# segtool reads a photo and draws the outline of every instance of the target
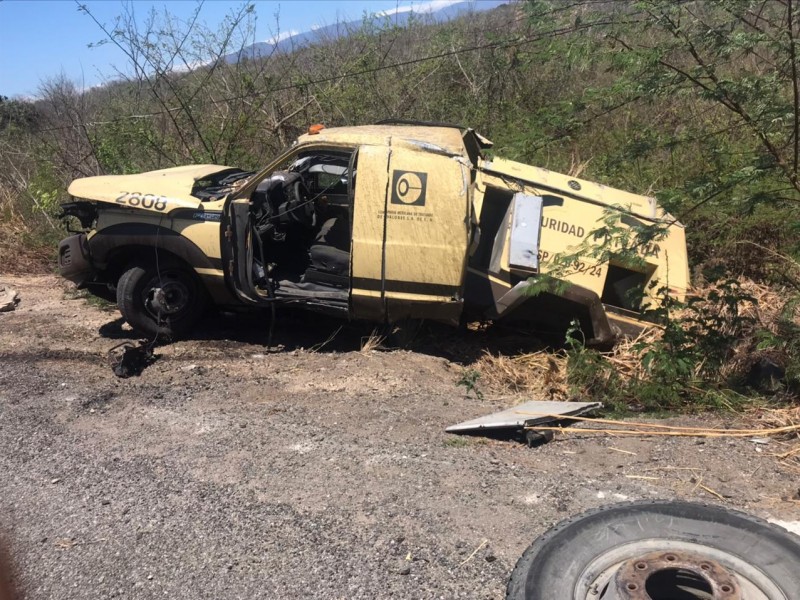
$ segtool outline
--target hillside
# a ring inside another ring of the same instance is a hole
[[[223,60],[228,63],[235,63],[245,60],[267,59],[277,53],[290,53],[311,45],[329,43],[346,37],[364,27],[365,19],[357,21],[338,22],[317,27],[305,32],[285,32],[276,36],[273,40],[262,41],[251,44],[236,52],[224,56]],[[441,6],[433,5],[423,12],[412,10],[398,11],[390,14],[374,16],[370,19],[381,27],[406,28],[418,21],[431,24],[445,23],[460,18],[471,18],[476,13],[490,10],[508,2],[504,0],[482,0],[478,2],[470,0],[446,3]]]

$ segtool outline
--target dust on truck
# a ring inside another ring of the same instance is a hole
[[[642,311],[659,300],[653,295],[632,303],[630,290],[667,288],[672,296],[683,297],[689,283],[684,227],[658,206],[656,200],[512,161],[484,156],[491,143],[471,129],[448,125],[393,122],[367,126],[328,128],[314,126],[287,151],[258,173],[220,165],[191,165],[133,175],[88,177],[74,181],[67,190],[74,200],[63,205],[65,217],[76,217],[82,228],[59,244],[59,263],[62,276],[100,296],[115,299],[125,320],[135,329],[149,335],[179,336],[189,333],[207,306],[254,307],[289,304],[346,318],[391,323],[407,318],[436,320],[456,324],[467,317],[549,329],[562,328],[577,318],[589,343],[610,344],[621,331],[641,326]],[[621,224],[666,224],[667,235],[643,249],[635,267],[625,263],[583,264],[548,292],[532,295],[526,291],[530,279],[547,272],[556,257],[585,242],[609,209],[621,211]]]

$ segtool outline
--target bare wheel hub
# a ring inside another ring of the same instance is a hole
[[[165,281],[162,286],[151,289],[149,295],[147,304],[151,312],[156,315],[173,315],[179,312],[185,308],[188,302],[188,291],[182,282],[174,281]]]
[[[602,597],[603,600],[742,600],[741,589],[735,577],[716,561],[686,552],[670,551],[650,553],[627,561],[621,565]]]

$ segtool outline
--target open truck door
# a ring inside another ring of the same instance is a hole
[[[259,304],[265,302],[264,298],[255,291],[252,267],[254,259],[254,249],[251,220],[250,202],[248,198],[240,198],[230,202],[226,208],[221,225],[222,231],[221,240],[223,264],[226,278],[230,283],[239,299],[248,304]]]

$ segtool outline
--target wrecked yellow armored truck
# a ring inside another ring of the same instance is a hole
[[[640,323],[643,310],[657,301],[655,293],[640,302],[629,299],[631,289],[668,289],[671,295],[681,297],[689,284],[684,228],[658,206],[656,200],[523,164],[484,155],[491,143],[471,129],[448,125],[394,122],[368,126],[329,128],[314,126],[287,151],[258,173],[220,165],[191,165],[131,175],[78,178],[67,188],[73,200],[63,205],[64,215],[78,220],[82,228],[59,244],[60,274],[99,296],[115,299],[126,322],[145,335],[181,336],[189,333],[207,307],[293,305],[353,320],[393,323],[405,319],[429,319],[456,324],[468,318],[544,330],[564,329],[577,318],[588,343],[610,344],[621,331]],[[549,291],[534,296],[526,291],[530,280],[548,272],[557,257],[584,243],[609,210],[622,211],[621,223],[668,225],[666,237],[640,250],[641,259],[633,269],[628,262],[593,264],[589,259]]]

